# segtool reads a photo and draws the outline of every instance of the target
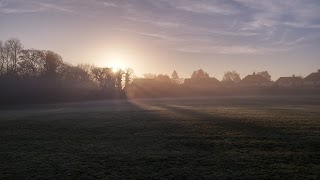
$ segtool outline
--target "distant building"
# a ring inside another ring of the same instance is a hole
[[[175,87],[175,85],[171,82],[154,79],[134,79],[130,85],[126,89],[125,88],[127,97],[157,97],[164,96],[168,95],[172,93]]]
[[[142,78],[140,79],[134,79],[131,84],[131,85],[135,85],[137,86],[144,85],[142,86],[152,84],[156,83],[155,79],[148,79]]]
[[[284,88],[294,88],[301,87],[303,84],[303,79],[301,77],[297,77],[294,75],[291,77],[280,77],[275,83],[276,86]]]
[[[269,87],[273,86],[273,82],[271,81],[259,74],[254,73],[251,75],[249,75],[242,79],[240,83],[241,86],[254,87]]]
[[[164,87],[171,86],[174,84],[170,81],[164,81],[156,79],[148,79],[143,78],[139,79],[134,79],[131,84],[131,87],[141,87],[145,88],[158,87]]]
[[[188,78],[184,80],[184,85],[191,87],[205,87],[203,88],[212,87],[216,87],[220,86],[220,84],[221,82],[215,78],[213,77],[209,77],[211,78],[199,78],[201,79],[193,78]]]
[[[306,87],[311,87],[315,88],[316,87],[320,88],[320,70],[319,68],[318,72],[316,72],[312,73],[303,79],[303,85]]]

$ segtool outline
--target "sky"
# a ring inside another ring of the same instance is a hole
[[[221,79],[225,71],[232,70],[239,72],[242,78],[254,72],[268,71],[274,80],[281,76],[287,76],[298,75],[305,76],[320,69],[320,0],[172,0],[0,0],[0,40],[4,41],[12,37],[19,38],[26,49],[31,48],[54,51],[62,56],[65,61],[75,65],[79,63],[87,63],[99,66],[113,66],[130,67],[134,69],[137,76],[147,73],[166,74],[171,74],[173,70],[177,70],[181,77],[190,77],[193,71],[202,68],[212,76]]]

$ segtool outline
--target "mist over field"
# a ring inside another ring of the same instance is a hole
[[[151,179],[155,178],[174,179],[180,178],[195,179],[281,179],[285,178],[294,179],[318,179],[320,175],[320,149],[319,145],[320,139],[320,96],[298,97],[278,96],[280,97],[254,97],[176,98],[160,99],[101,101],[82,103],[39,105],[0,110],[0,134],[1,140],[0,153],[0,160],[7,163],[1,166],[0,177],[4,179],[12,178],[19,179],[29,178],[43,179],[47,178],[52,179],[68,178],[75,179],[99,179],[107,177],[111,179]]]

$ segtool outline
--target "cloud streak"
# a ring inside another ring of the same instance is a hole
[[[176,47],[170,47],[187,52],[199,52],[222,53],[251,54],[270,53],[289,50],[300,47],[303,44],[307,44],[313,40],[304,38],[304,33],[308,32],[312,36],[315,32],[311,31],[320,27],[316,22],[320,22],[320,4],[315,1],[308,0],[308,3],[300,0],[294,1],[289,0],[279,1],[274,0],[266,1],[244,0],[224,1],[213,0],[215,1],[167,0],[160,0],[155,7],[153,3],[148,3],[148,7],[152,13],[144,11],[139,8],[146,7],[134,2],[129,6],[134,13],[130,14],[130,21],[144,23],[143,33],[148,34],[153,34],[154,30],[162,32],[166,32],[166,36],[175,36],[175,39],[167,38],[167,44],[174,44]],[[190,43],[188,47],[184,47],[186,42]],[[154,12],[167,12],[165,13],[153,13]],[[216,44],[216,42],[221,42],[221,44]],[[127,0],[126,3],[131,3]]]
[[[280,1],[276,0],[234,0],[230,1],[220,0],[108,0],[72,0],[68,1],[58,0],[0,0],[0,14],[6,14],[29,13],[40,13],[51,12],[72,15],[91,15],[108,22],[118,22],[113,24],[107,24],[122,32],[130,33],[151,38],[155,42],[162,43],[169,48],[184,52],[204,53],[239,54],[253,54],[274,53],[281,51],[289,50],[313,43],[319,38],[318,33],[320,26],[320,2],[317,0],[284,0]],[[308,33],[308,37],[304,36]]]
[[[11,1],[6,0],[2,0],[1,2],[0,0],[0,13],[5,14],[13,14],[34,13],[41,13],[50,12],[65,13],[70,14],[74,13],[74,11],[70,9],[72,8],[67,7],[67,4],[61,3],[56,3],[60,1],[53,2],[47,1],[25,0],[27,1],[17,0],[9,0]]]

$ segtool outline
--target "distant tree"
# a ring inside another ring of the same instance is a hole
[[[76,66],[86,72],[89,76],[90,81],[94,81],[94,78],[92,72],[93,69],[96,68],[94,65],[88,64],[79,64]]]
[[[269,71],[264,71],[256,73],[260,75],[261,75],[266,78],[266,79],[271,80],[271,75],[267,72]]]
[[[143,75],[145,79],[156,79],[157,75],[155,74],[150,73],[146,73]]]
[[[127,69],[123,71],[113,72],[111,68],[100,68],[85,64],[80,64],[76,66],[63,62],[62,57],[54,52],[32,49],[24,49],[19,39],[12,38],[4,42],[0,41],[0,97],[0,103],[13,101],[20,102],[40,102],[52,99],[48,101],[72,100],[92,98],[106,98],[123,97],[123,86],[128,84],[132,81],[134,74],[132,69]],[[149,74],[145,77],[157,79],[160,81],[171,81],[168,75],[157,75]],[[11,92],[11,88],[17,90]],[[51,96],[50,99],[46,97]]]
[[[133,69],[129,68],[128,68],[124,70],[125,85],[125,87],[129,87],[128,86],[131,82],[133,79],[134,72]]]
[[[23,50],[23,47],[19,39],[13,38],[11,38],[5,42],[5,50],[7,54],[7,58],[6,66],[7,64],[6,71],[7,71],[6,73],[10,76],[17,76],[18,74],[18,63],[21,51]]]
[[[122,90],[122,83],[124,72],[123,70],[119,69],[118,71],[114,73],[115,87],[118,93],[119,92]]]
[[[5,65],[5,52],[4,45],[2,41],[0,41],[0,77],[1,77],[3,76],[5,72],[4,73],[5,67],[4,67]]]
[[[179,76],[177,72],[175,71],[177,70],[174,70],[171,76],[171,78],[173,82],[173,83],[177,84],[181,84],[182,80]]]
[[[93,68],[95,68],[95,66],[94,65],[86,64],[81,64],[83,63],[79,64],[78,63],[77,67],[83,70],[88,74],[90,74]]]
[[[193,72],[192,76],[190,77],[193,79],[203,79],[210,78],[208,73],[207,73],[201,69],[198,70]]]
[[[172,82],[169,76],[167,75],[159,74],[156,78],[157,81],[164,83],[171,83]]]
[[[60,66],[59,71],[59,78],[63,80],[73,81],[75,82],[79,82],[87,84],[91,81],[90,74],[86,71],[78,66],[73,66],[69,64],[65,63],[64,63]]]
[[[51,51],[47,51],[46,54],[44,66],[44,76],[46,77],[53,78],[57,78],[58,72],[58,68],[63,64],[62,57],[59,55]]]
[[[40,77],[44,70],[44,65],[46,56],[44,52],[45,51],[36,50],[33,49],[29,50],[22,50],[21,53],[19,65],[19,72],[20,76],[25,77]]]
[[[113,72],[111,68],[93,68],[92,70],[92,74],[94,78],[98,83],[101,88],[105,90],[115,90],[115,79],[113,75]]]
[[[241,79],[239,73],[238,73],[235,71],[228,71],[226,72],[225,72],[223,77],[222,82],[229,83],[237,83],[241,81]]]

